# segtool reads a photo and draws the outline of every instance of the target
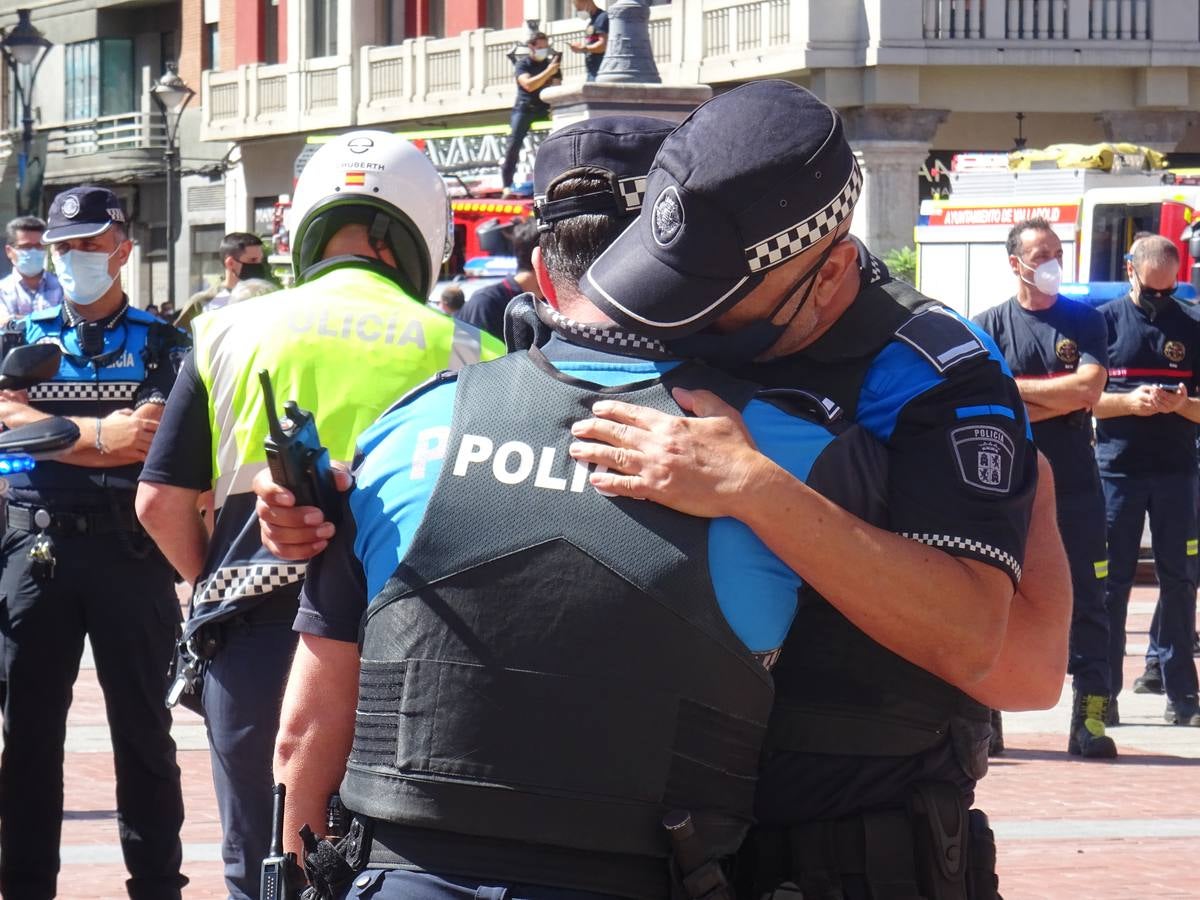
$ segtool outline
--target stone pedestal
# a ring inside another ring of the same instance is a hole
[[[605,115],[645,115],[680,122],[697,107],[712,96],[712,89],[706,85],[690,85],[686,86],[654,84],[586,82],[578,85],[544,88],[540,97],[551,106],[552,131],[581,120]]]
[[[852,222],[851,233],[863,240],[876,255],[882,256],[891,250],[912,245],[919,209],[919,173],[926,162],[936,129],[949,112],[944,110],[858,108],[843,114],[847,136],[856,154],[864,177],[863,188]]]
[[[1096,117],[1103,129],[1106,142],[1129,142],[1168,154],[1174,151],[1195,118],[1200,114],[1184,110],[1134,110],[1105,112]]]

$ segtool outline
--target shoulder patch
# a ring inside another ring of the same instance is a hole
[[[1015,462],[1015,447],[1013,439],[1003,428],[990,424],[982,423],[957,427],[950,431],[949,437],[962,482],[971,488],[990,493],[1009,494]]]
[[[966,323],[941,307],[937,307],[914,315],[894,331],[895,337],[907,344],[924,357],[940,375],[954,367],[973,358],[988,355],[988,350]]]
[[[36,311],[30,314],[29,318],[33,320],[40,321],[55,319],[60,317],[61,313],[61,305],[50,307]]]

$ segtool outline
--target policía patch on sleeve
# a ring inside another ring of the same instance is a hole
[[[1001,427],[985,424],[957,426],[950,431],[949,436],[961,479],[968,487],[991,493],[1006,494],[1010,492],[1015,461],[1015,446],[1012,437]]]

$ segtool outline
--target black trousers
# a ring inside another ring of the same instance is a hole
[[[185,879],[180,876],[183,808],[175,744],[169,733],[171,717],[164,704],[167,671],[179,616],[170,567],[156,552],[141,560],[133,558],[118,535],[53,536],[57,564],[51,580],[37,578],[26,555],[37,536],[10,528],[3,537],[0,582],[0,626],[4,647],[3,674],[8,688],[3,707],[4,750],[0,766],[0,892],[6,900],[39,900],[55,897],[63,803],[63,765],[67,714],[86,636],[90,639],[113,744],[119,836],[129,877],[126,889],[133,900],[178,900]]]

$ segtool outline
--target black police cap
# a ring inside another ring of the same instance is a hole
[[[637,215],[646,187],[646,178],[658,150],[665,139],[676,127],[675,123],[652,117],[628,115],[588,119],[562,128],[545,139],[539,147],[534,166],[535,213],[542,231],[549,230],[555,222],[586,213],[602,213],[623,217]],[[554,187],[566,180],[586,175],[601,177],[610,183],[607,190],[550,201],[545,199]]]
[[[768,271],[816,244],[850,218],[862,187],[862,176],[835,111],[806,90],[786,81],[771,80],[749,83],[713,98],[695,110],[663,143],[647,180],[647,191],[639,217],[591,266],[580,285],[583,293],[616,322],[648,336],[675,339],[700,330],[754,289]]]
[[[51,205],[47,218],[47,227],[43,235],[44,243],[53,243],[75,239],[91,237],[101,234],[114,224],[126,225],[127,217],[124,205],[118,196],[106,188],[95,186],[82,186],[67,190],[56,196]]]

